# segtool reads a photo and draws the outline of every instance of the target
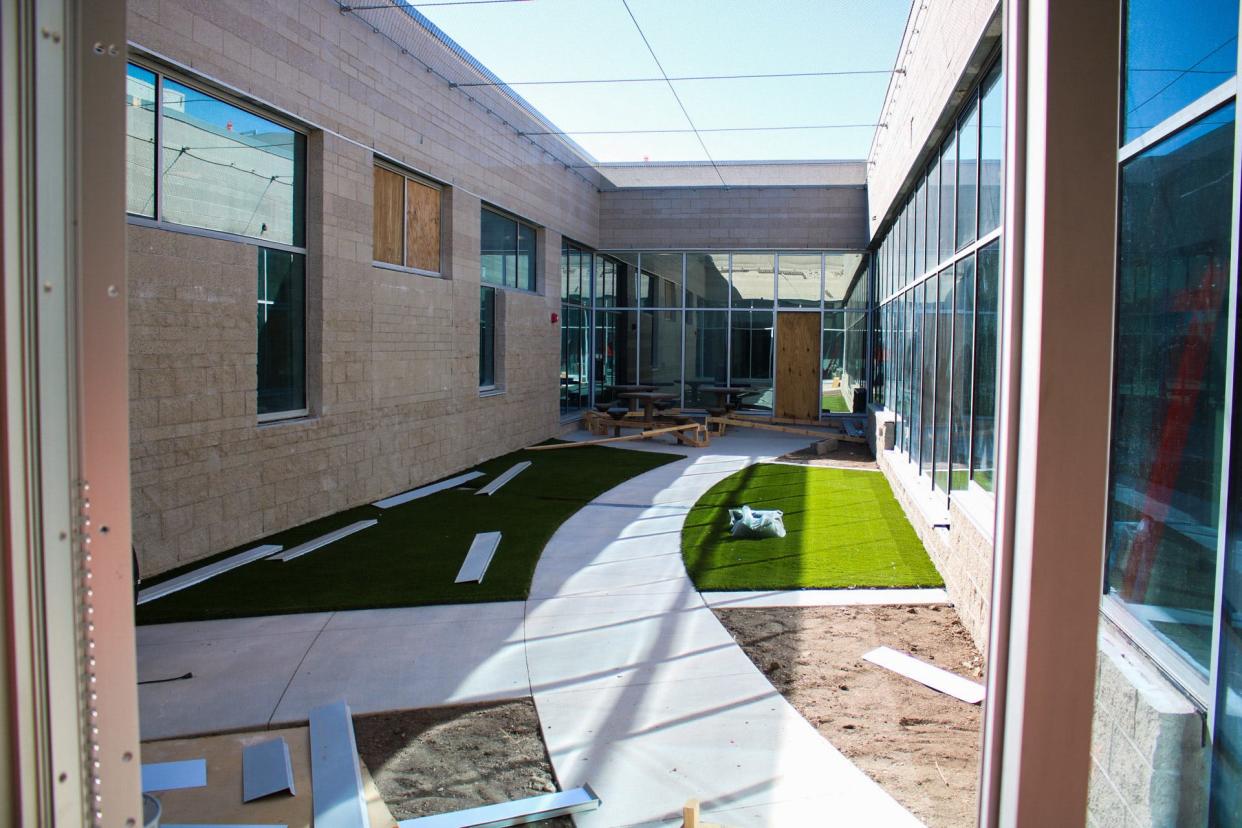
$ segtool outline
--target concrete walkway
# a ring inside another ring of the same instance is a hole
[[[839,825],[900,826],[921,824],[834,748],[784,700],[732,639],[686,576],[680,553],[680,530],[686,514],[704,491],[736,470],[801,446],[804,441],[739,429],[702,451],[651,443],[627,447],[687,456],[609,491],[570,518],[553,536],[539,561],[528,602],[307,614],[139,627],[139,674],[142,681],[194,673],[193,679],[140,686],[141,725],[143,740],[214,731],[259,728],[302,721],[313,706],[344,697],[357,713],[534,696],[556,776],[564,789],[588,781],[604,800],[600,811],[576,817],[581,827],[680,824],[680,807],[690,796],[701,799],[707,819],[732,826]],[[744,596],[721,593],[732,606],[748,606]],[[750,600],[792,600],[755,592]]]
[[[709,487],[750,463],[781,455],[804,442],[740,431],[676,462],[626,481],[571,517],[550,540],[538,564],[526,613],[526,649],[532,690],[553,765],[562,788],[589,782],[605,803],[599,811],[576,817],[579,826],[679,825],[681,805],[691,796],[701,799],[706,820],[734,826],[841,825],[893,826],[921,824],[823,738],[769,683],[719,622],[686,576],[680,552],[680,532],[686,513]]]

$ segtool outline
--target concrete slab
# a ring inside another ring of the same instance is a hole
[[[332,612],[321,612],[192,622],[185,622],[140,626],[135,629],[138,647],[199,641],[215,641],[224,639],[295,633],[316,632],[322,629],[332,616]]]
[[[267,725],[295,671],[318,634],[314,632],[295,632],[142,645],[138,646],[138,673],[140,681],[192,673],[189,680],[139,686],[140,722],[141,737],[145,740],[263,727]]]
[[[520,623],[525,614],[525,605],[520,601],[487,603],[438,605],[434,606],[348,611],[335,613],[323,629],[330,630],[355,629],[374,629],[384,627],[406,627],[433,624],[472,624],[480,622],[507,621]]]
[[[702,593],[703,600],[708,606],[719,609],[742,608],[842,606],[920,605],[950,604],[946,591],[942,589],[809,589],[805,590],[771,591],[727,591]]]
[[[278,723],[302,722],[313,707],[343,698],[356,714],[411,708],[518,698],[530,695],[522,636],[522,621],[515,620],[374,627],[348,627],[323,630],[293,677],[271,721]]]

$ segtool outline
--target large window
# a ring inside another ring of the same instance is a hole
[[[304,256],[295,253],[261,248],[258,252],[257,295],[257,412],[261,420],[306,414],[305,363],[305,287]]]
[[[373,215],[373,257],[375,262],[405,267],[431,275],[439,275],[441,270],[441,187],[382,164],[376,164],[374,168]]]
[[[482,282],[530,291],[536,290],[536,233],[534,227],[485,207],[481,210],[481,276]]]
[[[126,96],[127,116],[127,209],[131,214],[159,221],[295,247],[303,246],[305,167],[305,138],[301,133],[203,90],[132,63],[128,69]]]
[[[496,366],[497,318],[496,308],[497,292],[495,288],[482,286],[480,292],[479,355],[478,367],[480,391],[491,391],[496,389],[498,385]]]
[[[562,417],[570,416],[591,405],[590,367],[591,301],[593,254],[568,240],[563,240],[561,259],[561,333],[560,404]]]

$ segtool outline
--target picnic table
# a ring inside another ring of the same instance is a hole
[[[631,401],[632,406],[636,406],[638,402],[642,402],[644,409],[644,421],[648,423],[654,423],[654,409],[656,401],[675,399],[679,395],[665,392],[645,391],[620,393],[620,397]]]
[[[727,411],[734,410],[737,406],[733,399],[751,391],[751,387],[727,386],[705,386],[699,390],[715,394],[718,401],[718,407]]]
[[[629,384],[631,385],[614,385],[612,388],[619,398],[628,398],[630,411],[637,411],[638,404],[638,400],[630,396],[635,393],[654,392],[658,389],[653,385]]]

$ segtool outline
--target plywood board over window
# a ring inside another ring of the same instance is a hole
[[[412,179],[406,179],[406,229],[407,245],[405,266],[432,272],[440,272],[441,220],[441,190]]]
[[[374,168],[374,204],[373,257],[375,261],[399,265],[404,264],[403,213],[403,203],[404,177],[398,173],[377,165]]]

